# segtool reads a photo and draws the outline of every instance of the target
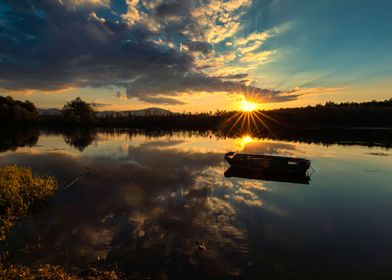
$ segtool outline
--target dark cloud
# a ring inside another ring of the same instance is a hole
[[[190,41],[183,44],[186,45],[190,51],[196,52],[200,52],[206,54],[210,52],[211,50],[211,45],[205,42],[194,41]]]
[[[241,81],[227,81],[219,77],[212,77],[195,71],[194,59],[191,54],[157,43],[158,38],[164,40],[184,38],[186,32],[193,36],[201,32],[190,16],[191,1],[166,1],[156,7],[150,16],[161,26],[160,32],[150,30],[145,23],[136,23],[130,26],[120,17],[116,20],[108,20],[114,17],[109,7],[100,6],[99,11],[111,15],[105,18],[97,16],[93,11],[94,6],[67,6],[66,2],[46,0],[30,2],[32,1],[6,1],[7,8],[0,12],[2,19],[0,23],[0,87],[7,90],[28,90],[32,89],[51,91],[72,87],[109,87],[114,86],[126,89],[127,96],[151,103],[168,104],[185,104],[172,97],[184,92],[204,91],[208,92],[223,91],[230,93],[247,92],[251,91],[265,102],[280,102],[294,99],[298,96],[282,92],[245,86]],[[192,51],[206,53],[210,51],[209,43],[185,38],[183,43]]]
[[[122,91],[116,91],[115,95],[117,98],[121,98],[123,96],[121,92]]]
[[[146,102],[151,103],[157,104],[172,105],[178,105],[187,104],[184,102],[174,98],[162,97],[141,96],[140,96],[139,99]]]
[[[179,0],[181,1],[175,0],[170,0],[163,2],[158,5],[155,10],[155,14],[159,17],[163,17],[176,16],[183,15],[185,11],[186,13],[188,10],[190,1],[185,1]]]
[[[220,77],[223,79],[241,79],[246,78],[250,75],[246,73],[239,73],[241,74],[227,75]]]
[[[212,77],[196,73],[181,73],[165,72],[153,79],[147,76],[141,77],[136,81],[128,86],[127,91],[126,90],[128,97],[136,97],[147,102],[151,95],[160,94],[166,94],[170,95],[179,94],[183,92],[188,92],[193,91],[197,92],[202,91],[210,92],[219,91],[233,93],[242,93],[249,98],[261,102],[282,102],[296,99],[299,95],[295,94],[294,90],[289,92],[283,91],[278,91],[270,89],[262,89],[257,87],[245,85],[237,82],[224,80],[220,78]]]
[[[33,9],[31,5],[28,1],[19,1],[7,0],[3,0],[4,4],[12,5],[15,9],[28,12],[32,12],[33,10]]]

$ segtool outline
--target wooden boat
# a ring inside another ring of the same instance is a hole
[[[269,181],[284,182],[300,184],[309,184],[310,180],[310,176],[304,173],[296,173],[286,172],[272,171],[268,169],[243,168],[239,167],[235,167],[231,166],[225,171],[224,176],[228,178],[233,177]]]
[[[311,163],[308,159],[287,157],[265,155],[241,154],[233,152],[225,153],[225,159],[231,166],[236,167],[243,168],[262,169],[266,169],[271,172],[284,172],[300,174],[305,174],[309,168]]]

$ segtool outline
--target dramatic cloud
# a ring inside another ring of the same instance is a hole
[[[62,1],[65,5],[74,6],[107,6],[107,8],[110,4],[110,0],[64,0]]]
[[[110,0],[69,0],[57,1],[47,0],[33,1],[22,0],[20,1],[6,1],[0,8],[0,88],[8,90],[32,90],[55,91],[67,88],[90,87],[116,87],[126,92],[127,97],[151,103],[168,104],[185,104],[175,97],[184,93],[221,91],[233,94],[252,92],[265,102],[280,102],[296,99],[298,95],[287,92],[277,91],[249,86],[250,81],[246,71],[266,62],[272,51],[257,51],[269,36],[266,32],[253,33],[246,37],[241,37],[234,46],[230,41],[226,45],[234,48],[238,43],[240,56],[233,51],[219,52],[215,50],[217,45],[235,35],[239,29],[241,16],[250,4],[251,0],[213,1],[202,2],[189,0],[148,1],[126,0],[122,8],[114,7]],[[237,61],[243,65],[230,67],[226,64]],[[247,78],[242,80],[237,77]]]

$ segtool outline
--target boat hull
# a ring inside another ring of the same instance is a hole
[[[225,155],[225,160],[233,167],[244,168],[269,170],[271,172],[285,172],[299,174],[305,174],[310,166],[310,161],[302,158],[296,158],[284,157],[261,155],[239,154],[230,152]]]

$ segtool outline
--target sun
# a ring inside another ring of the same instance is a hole
[[[257,109],[257,104],[256,104],[245,100],[241,102],[241,107],[242,111],[247,112],[251,112]]]

